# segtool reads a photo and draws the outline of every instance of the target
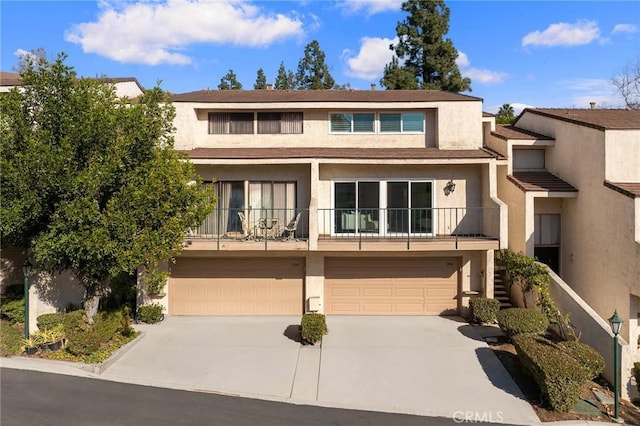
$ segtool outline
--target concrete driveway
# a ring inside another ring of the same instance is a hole
[[[539,423],[538,418],[498,359],[472,326],[454,317],[328,317],[329,334],[324,338],[321,347],[302,346],[294,339],[299,317],[169,317],[163,323],[144,327],[144,336],[102,373],[102,378],[133,383],[235,394],[246,396],[339,407],[466,419],[470,416],[477,420],[523,424]]]

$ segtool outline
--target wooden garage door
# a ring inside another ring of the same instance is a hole
[[[365,259],[355,258],[332,258],[325,261],[325,309],[327,314],[372,315],[443,315],[457,314],[458,260],[449,258],[413,258],[385,259],[369,258]]]
[[[179,258],[172,267],[169,292],[170,314],[175,315],[301,315],[303,307],[303,291],[304,263],[303,259],[278,258],[225,259],[194,258]]]

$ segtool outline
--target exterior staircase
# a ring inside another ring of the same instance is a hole
[[[494,298],[500,302],[500,309],[505,309],[513,307],[511,303],[506,284],[504,282],[502,276],[502,271],[496,268],[494,275]]]

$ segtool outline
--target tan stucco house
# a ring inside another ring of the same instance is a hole
[[[533,256],[550,265],[567,284],[606,321],[616,310],[625,321],[621,336],[626,340],[638,360],[638,319],[640,315],[640,110],[592,109],[525,109],[513,126],[497,126],[487,139],[487,145],[509,158],[507,165],[498,165],[498,195],[509,207],[508,245],[511,250]]]
[[[185,151],[206,183],[214,186],[218,199],[216,209],[200,228],[189,231],[183,252],[172,265],[165,296],[152,300],[164,304],[169,315],[299,315],[310,310],[333,315],[420,315],[463,314],[472,294],[493,295],[494,251],[506,245],[506,207],[497,197],[497,165],[506,165],[505,157],[483,147],[483,127],[491,127],[494,118],[483,115],[481,98],[436,91],[372,91],[285,91],[275,90],[239,91],[200,91],[172,96],[176,112],[176,149]]]

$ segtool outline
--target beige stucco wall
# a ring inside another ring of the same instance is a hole
[[[133,99],[143,94],[139,86],[133,81],[126,81],[124,82],[118,82],[115,84],[116,94],[119,98],[126,97]]]
[[[640,182],[640,130],[606,130],[605,152],[606,154],[605,163],[605,179],[614,182]]]
[[[497,176],[498,186],[498,198],[508,205],[508,236],[507,247],[503,247],[517,253],[526,253],[526,244],[527,240],[525,223],[526,217],[525,211],[526,205],[526,194],[514,184],[507,180],[507,166],[498,166]]]

